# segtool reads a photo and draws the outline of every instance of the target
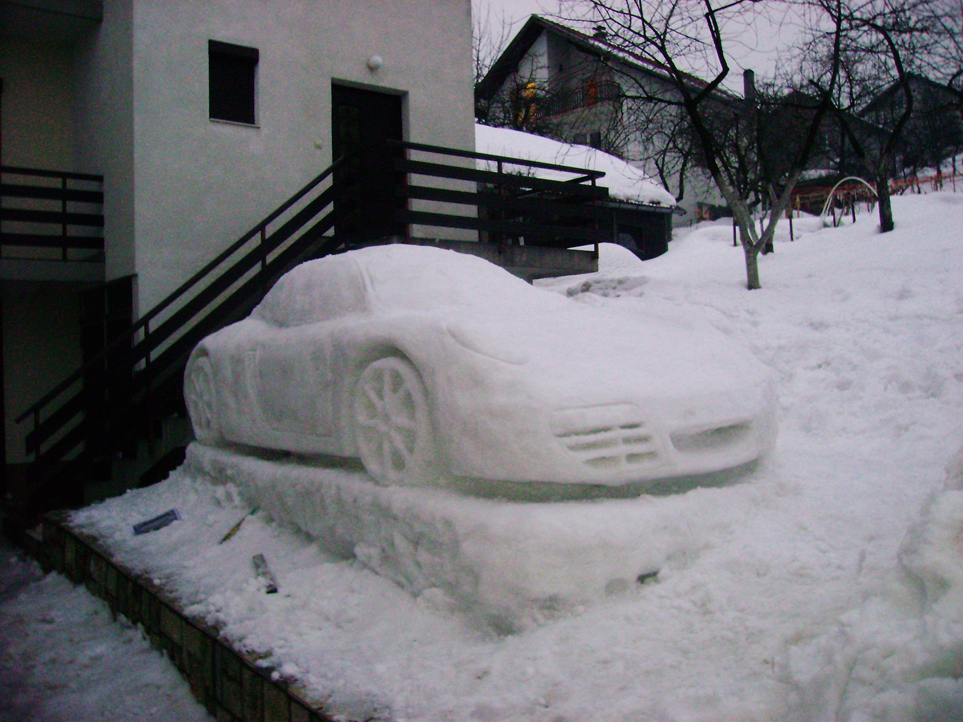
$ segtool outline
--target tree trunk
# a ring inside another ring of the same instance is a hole
[[[758,248],[753,248],[751,244],[747,244],[743,246],[746,262],[747,284],[748,290],[754,290],[762,288],[759,278],[758,259]]]
[[[892,209],[888,175],[884,169],[884,164],[876,174],[876,189],[878,200],[878,211],[880,223],[880,232],[884,233],[892,231],[895,227]]]

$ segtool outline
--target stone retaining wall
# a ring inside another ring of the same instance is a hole
[[[70,529],[63,522],[63,517],[55,513],[44,517],[38,556],[45,569],[58,571],[75,583],[84,584],[89,591],[106,602],[115,615],[122,615],[142,629],[154,647],[164,652],[188,682],[195,698],[220,722],[333,722],[331,718],[313,706],[293,688],[271,679],[271,669],[257,665],[255,660],[231,647],[213,628],[201,621],[188,618],[165,593],[148,579],[138,576],[116,564],[94,539]]]

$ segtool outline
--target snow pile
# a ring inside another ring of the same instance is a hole
[[[476,151],[480,153],[605,172],[605,176],[598,181],[599,185],[607,187],[612,198],[646,204],[674,207],[677,201],[670,193],[653,181],[641,170],[614,156],[588,146],[568,144],[519,131],[476,124],[475,129]],[[568,180],[572,175],[535,168],[534,173],[539,177]],[[479,169],[494,170],[494,162],[479,160]]]
[[[788,650],[786,682],[794,687],[800,708],[812,712],[814,719],[889,719],[946,722],[963,718],[963,523],[963,447],[948,466],[945,490],[934,493],[924,506],[921,520],[911,527],[898,552],[899,566],[893,571],[889,589],[868,598],[863,604],[841,616],[833,630]]]
[[[608,306],[630,316],[697,312],[719,331],[748,346],[779,375],[780,435],[775,452],[734,484],[636,500],[660,510],[674,508],[669,536],[653,535],[653,543],[674,543],[656,576],[643,578],[621,592],[572,608],[547,611],[524,631],[507,635],[433,587],[416,595],[369,571],[359,561],[328,556],[303,533],[276,524],[264,509],[246,519],[235,537],[221,545],[223,534],[252,510],[238,483],[215,487],[185,467],[160,484],[78,512],[74,523],[99,535],[127,565],[147,571],[236,643],[260,654],[281,675],[297,679],[334,708],[360,718],[407,720],[752,720],[957,720],[963,718],[963,509],[960,448],[963,434],[963,297],[959,277],[963,254],[959,231],[963,194],[894,197],[897,231],[880,236],[874,215],[838,229],[819,229],[797,222],[795,243],[781,224],[774,254],[761,258],[762,291],[745,291],[743,258],[726,224],[702,226],[673,242],[670,252],[637,268],[556,280],[547,286],[587,304]],[[176,507],[183,519],[149,535],[133,536],[130,525]],[[254,554],[264,554],[280,584],[279,594],[267,594],[251,568]],[[298,506],[297,496],[279,496],[270,503]]]

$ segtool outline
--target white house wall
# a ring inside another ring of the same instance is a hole
[[[549,79],[552,90],[568,89],[572,90],[583,86],[585,81],[593,77],[610,74],[607,66],[596,57],[588,55],[563,37],[543,32],[541,39],[544,47],[533,46],[531,52],[541,54],[550,71]]]
[[[533,44],[531,49],[521,60],[518,67],[517,78],[514,84],[535,82],[541,85],[549,80],[549,70],[547,61],[548,55],[548,35],[543,31]]]
[[[133,215],[114,224],[120,236],[111,241],[122,244],[133,238],[130,255],[112,245],[108,250],[108,277],[137,273],[140,312],[148,310],[201,266],[331,164],[331,81],[404,95],[405,139],[472,150],[473,118],[470,0],[323,0],[286,0],[267,3],[262,0],[105,0],[103,26],[91,55],[91,85],[117,104],[117,123],[127,121],[126,56],[122,39],[130,33],[130,139],[121,128],[117,138],[99,140],[108,193],[132,193]],[[209,120],[208,40],[258,48],[256,126]],[[91,140],[113,108],[90,108],[86,126]],[[373,73],[366,63],[374,54],[383,58],[383,66]],[[121,81],[109,80],[119,70]]]
[[[104,4],[104,18],[96,32],[78,43],[75,64],[76,71],[74,112],[76,119],[75,150],[76,170],[104,175],[104,203],[105,271],[107,279],[136,274],[135,243],[135,195],[134,150],[132,8],[129,2],[108,2]]]
[[[73,96],[73,46],[65,40],[50,40],[42,37],[24,38],[5,35],[0,44],[0,77],[4,80],[2,130],[3,136],[2,161],[5,165],[52,171],[74,170],[73,157],[74,123],[70,112]],[[36,266],[22,259],[59,261],[62,251],[58,248],[4,248],[3,279],[20,278],[41,275]],[[20,199],[14,202],[17,208],[43,210],[51,208],[49,202]],[[6,221],[3,229],[8,232],[37,232],[34,224]],[[17,177],[15,182],[24,182],[24,177]]]

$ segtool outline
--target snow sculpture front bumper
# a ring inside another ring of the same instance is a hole
[[[578,463],[593,471],[604,472],[629,472],[636,469],[641,472],[664,465],[664,454],[657,434],[641,418],[641,412],[637,407],[626,404],[597,407],[590,407],[559,410],[552,415],[550,425],[553,436],[564,450]]]

